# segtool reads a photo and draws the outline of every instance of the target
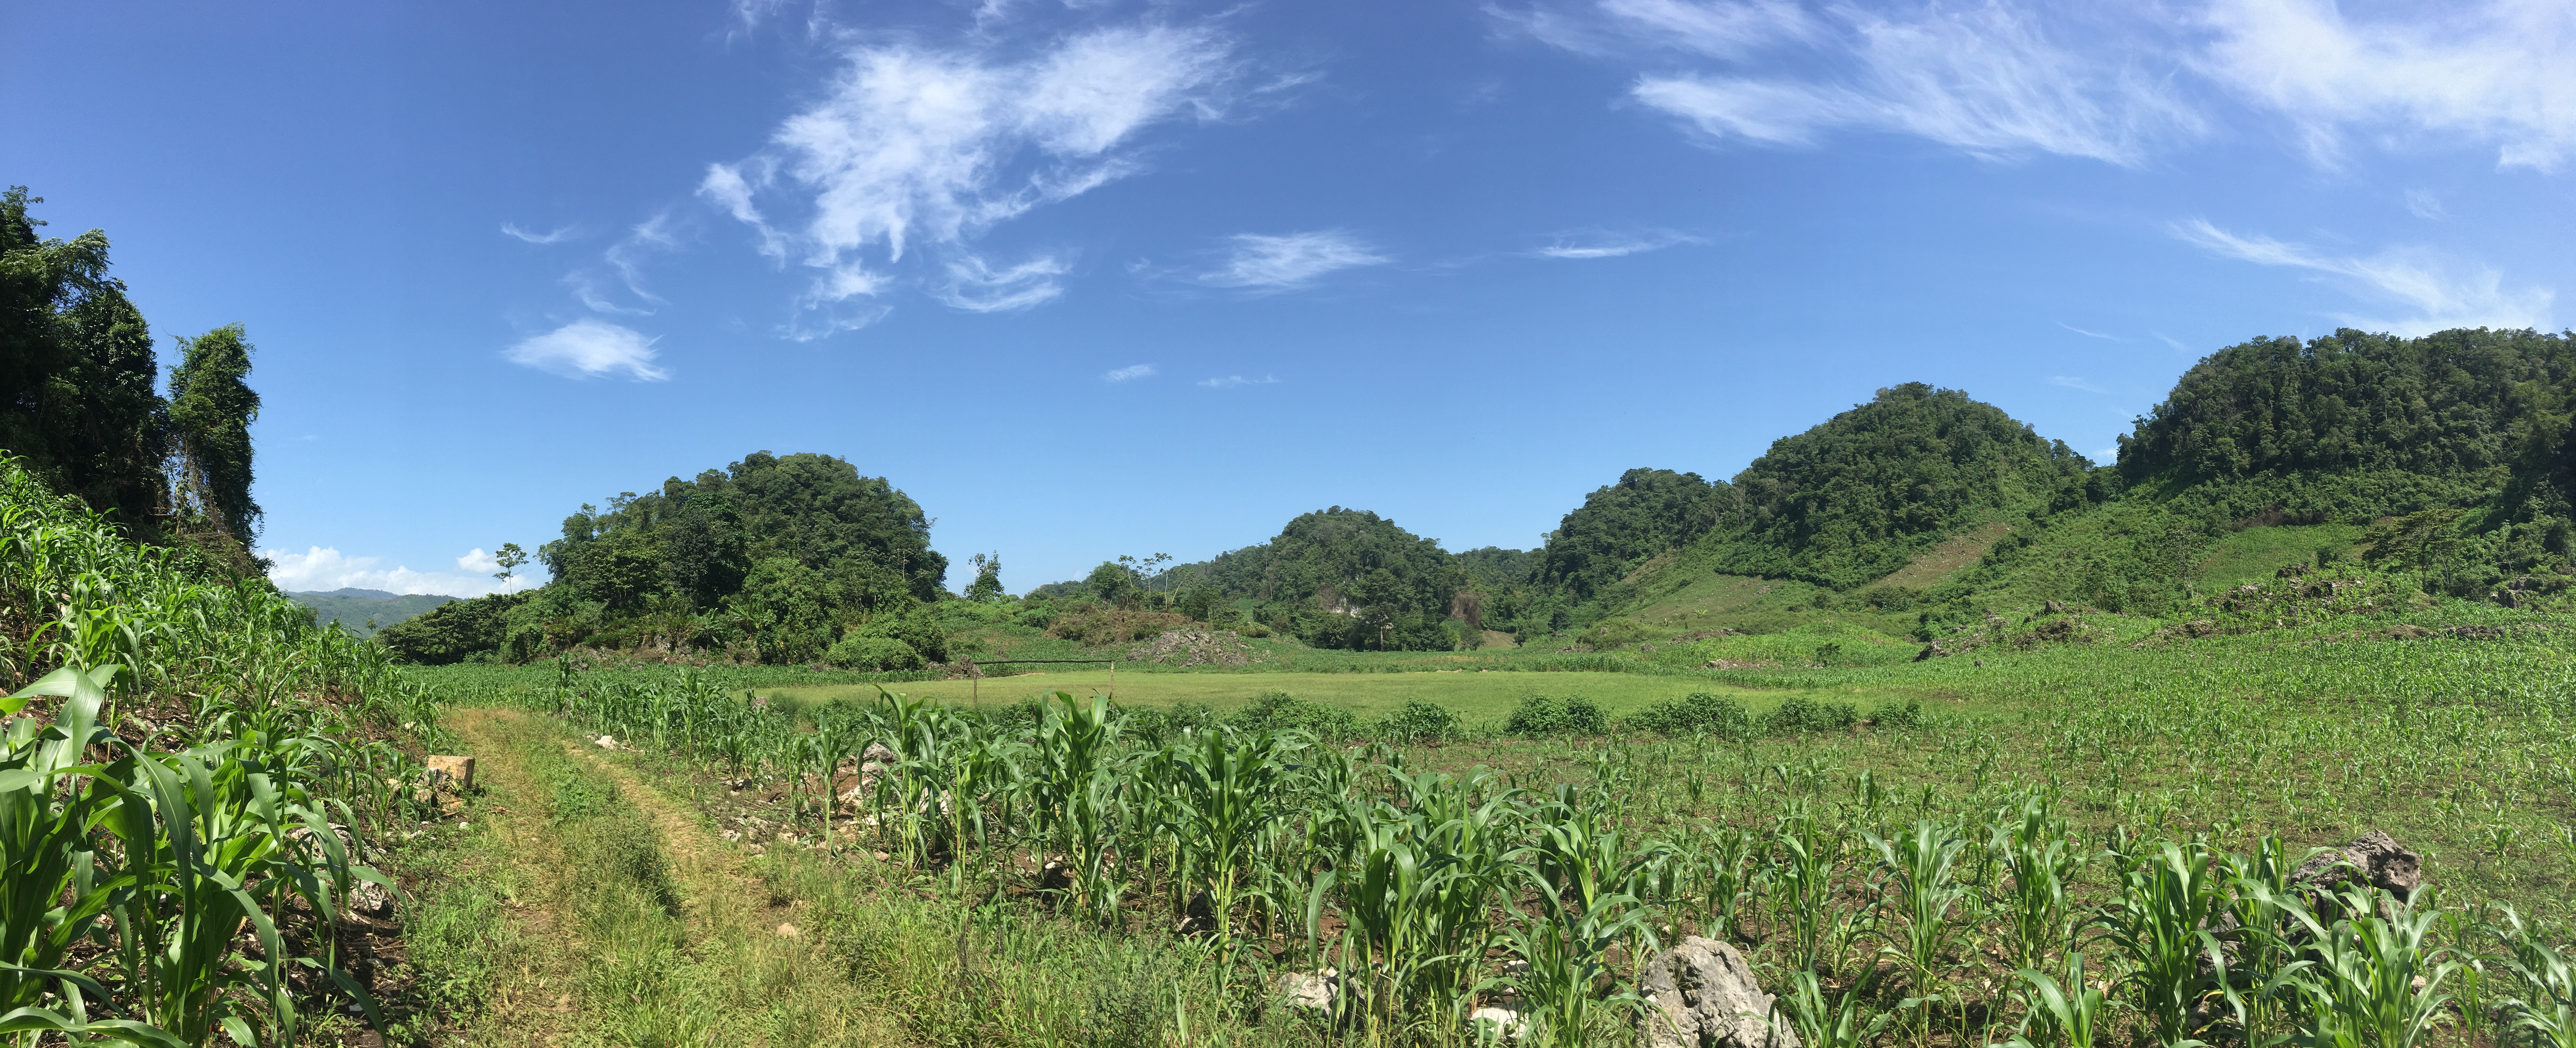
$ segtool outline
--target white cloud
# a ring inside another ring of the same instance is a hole
[[[1664,232],[1649,236],[1627,236],[1593,235],[1561,237],[1552,245],[1538,249],[1535,253],[1544,257],[1563,259],[1592,259],[1618,257],[1657,250],[1679,245],[1706,243],[1701,238],[1676,233]]]
[[[2365,21],[2348,16],[2329,0],[2214,0],[2204,18],[2216,35],[2199,62],[2208,75],[2291,122],[2314,157],[2332,163],[2354,130],[2373,138],[2414,133],[2494,145],[2501,165],[2554,170],[2576,146],[2576,7],[2559,0],[2489,0],[2483,3],[2372,6],[2388,16]]]
[[[1389,261],[1345,233],[1327,230],[1280,235],[1240,234],[1231,237],[1232,255],[1223,267],[1201,275],[1204,282],[1218,286],[1281,289],[1297,287],[1336,270],[1380,264]]]
[[[2405,191],[2404,198],[2408,210],[2417,217],[2429,220],[2438,220],[2448,217],[2439,192],[2430,189],[2412,188]]]
[[[1046,258],[995,273],[962,247],[984,231],[1033,208],[1075,196],[1139,169],[1128,147],[1142,130],[1187,114],[1214,115],[1220,89],[1234,77],[1230,41],[1208,29],[1146,25],[1085,31],[1023,61],[1000,60],[987,51],[951,51],[904,44],[858,47],[822,100],[782,122],[766,150],[740,163],[712,165],[699,194],[760,234],[763,253],[822,270],[799,305],[814,312],[887,291],[896,278],[862,265],[861,257],[879,252],[888,267],[922,244],[955,256],[933,294],[963,309],[1019,309],[1056,296],[1060,265]],[[802,220],[781,222],[763,201],[806,214]]]
[[[2119,339],[2112,335],[2096,332],[2066,324],[2062,322],[2057,322],[2058,326],[2074,333],[2088,337],[2102,340],[2119,341]]]
[[[1993,160],[2043,153],[2088,158],[2125,166],[2139,166],[2156,140],[2197,133],[2201,121],[2160,78],[2128,61],[2077,52],[2054,41],[2035,15],[2000,3],[1973,5],[1932,4],[1891,16],[1843,6],[1829,9],[1830,23],[1770,4],[1613,1],[1602,4],[1603,14],[1634,32],[1686,43],[1700,53],[1733,58],[1761,46],[1799,44],[1824,53],[1830,71],[1821,76],[1744,76],[1695,73],[1642,75],[1632,89],[1633,98],[1685,119],[1705,133],[1778,145],[1808,145],[1826,131],[1848,128],[1910,134]],[[1696,32],[1680,28],[1691,17],[1715,27]]]
[[[644,300],[658,304],[665,301],[647,289],[642,276],[641,262],[652,254],[669,251],[678,246],[670,215],[666,212],[631,228],[629,235],[604,253],[605,260],[616,269],[629,291]]]
[[[2110,447],[2099,449],[2092,453],[2091,457],[2096,464],[2114,463],[2117,461],[2119,448],[2115,445]]]
[[[2051,376],[2048,380],[2051,384],[2087,392],[2098,393],[2104,392],[2098,387],[2081,377],[2063,376]]]
[[[2152,332],[2156,337],[2178,352],[2189,354],[2197,352],[2182,342],[2160,332]]]
[[[525,230],[512,223],[504,222],[500,231],[507,235],[531,244],[546,245],[561,242],[575,235],[575,228],[568,225],[543,233],[536,233]]]
[[[1249,379],[1241,375],[1230,375],[1200,380],[1197,384],[1204,387],[1220,389],[1233,388],[1257,384],[1274,384],[1281,381],[1272,376],[1265,376],[1259,379]]]
[[[2340,318],[2351,326],[2413,335],[2459,327],[2547,328],[2554,291],[2544,288],[2504,289],[2501,274],[2492,268],[2461,264],[2424,249],[2398,248],[2367,257],[2334,256],[2260,235],[2241,236],[2220,229],[2205,220],[2196,219],[2171,227],[2178,238],[2219,255],[2270,266],[2292,267],[2335,276],[2371,297],[2403,304],[2416,312],[2414,317],[2393,320],[2346,316]]]
[[[380,567],[381,557],[347,557],[334,547],[312,546],[303,554],[284,549],[268,549],[260,552],[273,563],[268,576],[279,589],[292,592],[326,592],[342,588],[374,589],[400,594],[433,594],[467,597],[533,588],[544,583],[542,568],[524,568],[505,585],[490,575],[500,569],[479,547],[455,559],[463,574],[420,572],[404,566]]]
[[[1138,364],[1111,370],[1103,374],[1103,380],[1113,383],[1119,383],[1151,376],[1157,373],[1156,368],[1149,364]]]
[[[623,372],[636,381],[657,381],[669,378],[668,372],[654,364],[657,355],[651,346],[659,337],[649,338],[632,329],[598,320],[582,319],[546,333],[525,339],[504,351],[506,360],[577,379]]]
[[[1070,271],[1068,265],[1052,257],[1043,256],[1007,269],[994,270],[980,257],[969,255],[947,264],[948,282],[933,292],[936,298],[953,307],[977,312],[994,312],[1026,309],[1060,296],[1064,288],[1054,279]]]

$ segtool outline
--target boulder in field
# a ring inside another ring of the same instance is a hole
[[[1649,962],[1638,991],[1649,1003],[1639,1021],[1640,1048],[1800,1048],[1796,1034],[1785,1025],[1772,1022],[1774,996],[1764,993],[1741,954],[1730,944],[1691,935]]]

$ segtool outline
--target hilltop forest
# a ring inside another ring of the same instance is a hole
[[[1335,506],[1294,517],[1271,539],[1186,565],[1124,556],[1015,600],[1001,588],[999,556],[974,557],[975,579],[962,596],[942,588],[948,561],[930,550],[922,510],[888,482],[831,456],[753,454],[730,467],[577,510],[541,554],[555,581],[533,592],[461,602],[384,631],[383,642],[414,662],[524,661],[585,647],[762,663],[824,663],[856,669],[913,670],[974,652],[949,643],[950,626],[1009,620],[1098,644],[1197,623],[1333,649],[1441,651],[1562,636],[1577,645],[1619,646],[1659,632],[1639,616],[1708,580],[1746,579],[1797,597],[1767,620],[1748,611],[1712,625],[1757,630],[1825,613],[1859,618],[1927,641],[2001,607],[2056,601],[2133,615],[2175,616],[2202,600],[2200,568],[2229,537],[2253,528],[2340,525],[2339,538],[2298,555],[2404,572],[2427,592],[2529,604],[2563,600],[2570,573],[2570,425],[2576,357],[2568,336],[2475,329],[2408,339],[2346,331],[2315,340],[2261,339],[2225,349],[2196,364],[2122,443],[2118,463],[2098,464],[1962,391],[1901,383],[1802,433],[1784,437],[1731,479],[1641,467],[1588,494],[1535,549],[1452,552],[1372,511]]]

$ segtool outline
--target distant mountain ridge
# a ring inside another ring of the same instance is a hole
[[[317,624],[344,623],[350,631],[360,636],[371,636],[378,630],[416,617],[432,609],[462,599],[450,596],[427,594],[397,594],[380,590],[345,587],[331,591],[287,592],[285,596],[315,611]]]

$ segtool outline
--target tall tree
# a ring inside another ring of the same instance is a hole
[[[42,202],[18,186],[0,192],[0,449],[21,457],[57,490],[78,496],[130,528],[149,529],[162,492],[164,405],[153,389],[157,368],[150,331],[121,283],[108,275],[108,239],[96,228],[70,240],[37,238],[43,222],[28,215],[29,205]]]
[[[261,400],[247,384],[253,347],[246,339],[244,327],[238,323],[216,328],[194,339],[178,339],[183,359],[171,375],[169,417],[182,468],[182,485],[192,490],[204,511],[228,534],[246,546],[253,540],[262,511],[249,494],[254,479],[250,426],[257,418]]]

